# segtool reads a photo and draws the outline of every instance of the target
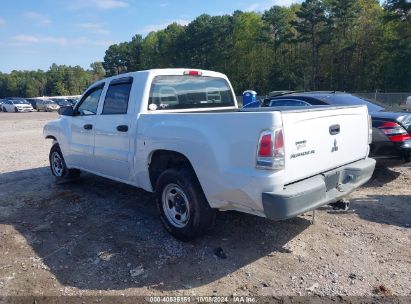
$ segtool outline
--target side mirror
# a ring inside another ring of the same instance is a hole
[[[65,116],[75,116],[75,112],[72,106],[63,106],[65,107],[61,107],[58,111],[59,114]]]

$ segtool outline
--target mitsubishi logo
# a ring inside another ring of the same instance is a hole
[[[338,147],[336,139],[334,140],[334,144],[332,148],[331,152],[335,152],[338,151]]]

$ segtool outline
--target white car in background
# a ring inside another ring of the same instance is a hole
[[[2,108],[3,112],[30,112],[34,111],[34,110],[30,103],[23,99],[8,99],[10,100],[6,100],[2,105]]]
[[[407,101],[406,99],[406,104],[407,106],[411,106],[411,96],[408,96]]]

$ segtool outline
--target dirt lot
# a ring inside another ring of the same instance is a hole
[[[411,168],[406,166],[377,170],[372,181],[351,195],[351,209],[347,212],[336,212],[327,207],[316,212],[316,225],[310,225],[311,214],[281,222],[272,222],[261,218],[233,212],[219,213],[215,228],[209,236],[192,243],[181,243],[169,236],[162,227],[158,218],[151,194],[137,189],[85,173],[77,183],[55,185],[48,166],[48,153],[51,143],[42,138],[42,125],[58,115],[54,113],[0,113],[0,295],[259,295],[372,295],[378,293],[411,296]],[[217,248],[223,249],[226,259],[214,255]]]

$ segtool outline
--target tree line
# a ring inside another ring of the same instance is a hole
[[[352,91],[411,91],[411,2],[404,0],[388,0],[382,6],[378,0],[306,0],[299,4],[294,4],[289,7],[275,6],[262,13],[235,11],[232,15],[214,16],[203,14],[185,26],[174,23],[162,30],[154,31],[143,37],[137,34],[129,41],[109,46],[102,63],[94,63],[93,69],[85,71],[78,67],[54,66],[47,72],[13,72],[9,74],[0,74],[0,96],[4,88],[13,89],[16,85],[7,83],[15,81],[17,74],[26,81],[26,94],[37,91],[32,86],[49,92],[77,94],[79,89],[97,78],[133,71],[155,68],[189,67],[219,71],[228,75],[235,89],[239,93],[246,89],[254,89],[261,95],[273,90],[329,90]],[[37,79],[38,85],[31,85],[31,78]],[[73,72],[76,76],[72,80]],[[46,77],[37,77],[41,74]]]
[[[104,77],[105,72],[101,62],[97,62],[90,65],[90,69],[86,70],[79,66],[70,66],[53,64],[48,71],[36,70],[38,71],[12,71],[10,74],[0,73],[0,98],[5,97],[32,97],[45,96],[78,95],[86,88],[94,82]]]

